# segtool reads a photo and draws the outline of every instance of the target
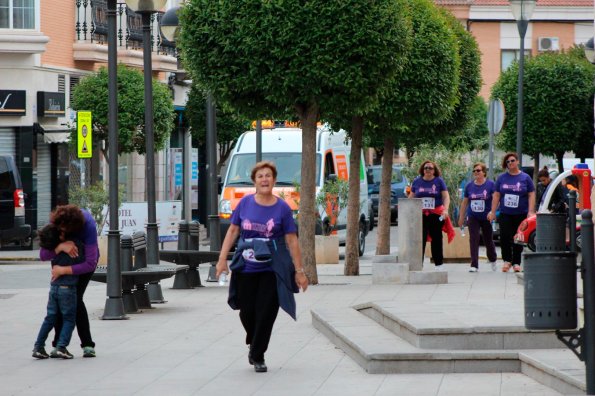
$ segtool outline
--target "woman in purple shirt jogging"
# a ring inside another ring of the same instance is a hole
[[[91,214],[75,205],[57,206],[50,216],[50,222],[57,226],[67,239],[78,239],[83,243],[85,250],[85,261],[71,266],[53,266],[52,271],[52,281],[63,275],[79,275],[77,286],[76,328],[80,339],[84,357],[95,357],[94,343],[91,336],[88,314],[83,299],[86,288],[96,268],[99,255],[97,240],[97,234],[96,223]],[[78,250],[75,243],[71,240],[67,240],[58,245],[54,250],[40,249],[40,260],[45,261],[52,260],[59,252],[64,252],[73,258],[78,257]],[[61,318],[56,323],[55,330],[54,347],[56,346],[57,340],[62,325]]]
[[[494,182],[486,179],[487,171],[485,164],[478,162],[473,165],[473,178],[475,179],[467,184],[464,191],[464,198],[461,205],[459,216],[459,226],[463,228],[466,219],[468,225],[471,260],[471,264],[469,272],[478,272],[478,255],[480,236],[480,230],[483,235],[483,239],[486,247],[488,259],[491,264],[492,271],[496,271],[496,264],[497,256],[493,236],[491,224],[487,219],[487,214],[491,208],[494,189]]]
[[[535,188],[531,177],[522,171],[519,167],[518,157],[516,153],[508,153],[503,157],[502,168],[507,171],[500,175],[496,181],[491,210],[488,214],[488,220],[493,221],[496,217],[496,209],[500,206],[500,213],[498,220],[500,227],[501,252],[504,263],[501,272],[508,272],[512,266],[514,272],[520,272],[522,246],[514,243],[513,238],[521,222],[526,218],[535,213]]]

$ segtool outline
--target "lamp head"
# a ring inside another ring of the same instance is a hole
[[[139,13],[149,13],[156,12],[162,10],[168,0],[126,0],[126,5],[133,11]]]
[[[584,48],[584,52],[586,57],[589,61],[590,63],[595,64],[595,50],[594,37],[592,37],[585,43]]]
[[[179,29],[179,19],[177,13],[180,8],[179,6],[168,9],[161,18],[160,23],[160,27],[161,33],[168,41],[172,43],[176,41],[177,36]]]
[[[530,20],[536,5],[536,0],[509,0],[512,12],[514,16],[516,21],[528,21]]]

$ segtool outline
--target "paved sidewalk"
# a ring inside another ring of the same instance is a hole
[[[312,326],[310,310],[315,307],[338,308],[371,301],[395,300],[400,302],[447,301],[453,302],[505,300],[513,304],[522,304],[522,286],[518,285],[514,275],[490,271],[487,264],[480,264],[480,272],[472,275],[464,264],[446,264],[449,274],[449,283],[444,285],[371,285],[371,256],[366,254],[360,262],[361,276],[343,277],[343,264],[318,266],[320,284],[297,296],[298,318],[296,323],[283,312],[279,313],[266,360],[270,372],[258,375],[248,364],[243,330],[236,312],[226,305],[227,288],[206,282],[206,287],[190,290],[170,290],[172,280],[162,281],[164,297],[169,301],[121,321],[104,321],[100,319],[105,303],[105,285],[92,282],[85,296],[97,349],[97,358],[82,358],[76,333],[69,349],[76,357],[68,361],[50,359],[39,361],[30,356],[33,343],[44,316],[49,282],[48,263],[18,262],[0,266],[0,346],[3,354],[0,360],[0,394],[5,395],[239,395],[359,395],[535,395],[546,396],[559,394],[519,373],[391,375],[368,374]],[[206,280],[208,267],[201,268],[201,278]]]

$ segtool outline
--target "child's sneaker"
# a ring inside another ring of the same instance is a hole
[[[95,351],[93,347],[88,346],[83,348],[83,357],[89,358],[92,357],[96,357],[96,355]]]
[[[33,351],[32,356],[33,357],[37,359],[45,359],[49,358],[49,356],[44,347],[34,347]]]
[[[54,348],[50,354],[50,357],[53,358],[72,359],[73,355],[64,347],[56,347],[58,348]]]

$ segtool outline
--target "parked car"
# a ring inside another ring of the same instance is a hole
[[[407,177],[403,175],[401,166],[393,165],[392,169],[391,188],[391,222],[397,221],[398,217],[398,200],[401,198],[406,198],[405,189],[409,183]],[[368,182],[368,192],[372,205],[372,209],[374,217],[378,217],[378,208],[380,184],[381,181],[382,165],[374,165],[367,168]]]
[[[20,174],[12,156],[0,156],[0,245],[3,246],[15,243],[21,246],[29,246],[31,243],[31,226],[25,223],[25,197],[22,186]]]

